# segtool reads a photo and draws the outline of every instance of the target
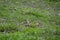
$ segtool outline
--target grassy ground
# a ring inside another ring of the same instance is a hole
[[[48,4],[42,1],[36,0],[7,0],[9,1],[5,0],[0,0],[0,40],[60,40],[60,10],[57,9],[59,9],[59,5],[55,6],[56,4],[60,4],[60,2],[57,3],[57,1],[54,5],[53,3],[51,7],[51,4]],[[55,8],[58,6],[58,7],[56,10]]]

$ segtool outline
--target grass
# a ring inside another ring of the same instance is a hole
[[[57,40],[59,38],[51,31],[42,28],[29,28],[29,29],[27,29],[25,32],[6,33],[6,34],[3,34],[3,38],[2,38],[2,36],[1,36],[1,40],[4,40],[5,39],[5,40]],[[53,36],[51,37],[51,36]],[[5,38],[3,39],[3,38]],[[57,37],[57,38],[56,38]]]
[[[6,1],[7,0],[3,1],[5,0],[0,0],[0,40],[60,40],[60,17],[59,13],[60,15],[60,10],[57,11],[52,9],[51,8],[52,8],[51,5],[46,4],[44,2],[37,0],[32,0],[34,1],[28,0],[23,1],[25,0],[16,0],[18,1],[14,0],[10,0]],[[55,9],[56,4],[54,7]],[[56,3],[59,4],[59,2]],[[49,7],[50,8],[50,9],[48,9]],[[47,6],[45,5],[49,5]],[[48,7],[47,9],[46,7],[47,7]],[[32,3],[34,4],[31,4]]]

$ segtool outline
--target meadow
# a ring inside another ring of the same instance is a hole
[[[52,2],[40,0],[0,0],[0,40],[60,40],[60,2]]]

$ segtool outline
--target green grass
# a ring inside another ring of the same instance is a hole
[[[30,28],[26,30],[27,31],[21,32],[9,33],[3,34],[1,35],[0,33],[1,37],[0,36],[1,40],[2,40],[6,39],[4,40],[59,40],[59,37],[53,33],[55,32],[51,30],[47,30],[43,28]],[[52,37],[51,38],[51,36],[52,36]],[[3,38],[4,38],[4,39],[3,39]]]
[[[53,3],[52,6],[50,3],[50,5],[45,2],[45,3],[41,1],[37,0],[24,0],[26,1],[22,0],[11,0],[5,1],[7,0],[3,1],[5,0],[0,0],[0,40],[60,40],[60,15],[57,14],[60,14],[60,10],[57,11],[50,8],[52,8]],[[54,5],[54,8],[58,7],[55,5],[60,4],[60,2],[56,2]],[[50,9],[48,9],[49,7]],[[49,6],[46,6],[47,5]]]

